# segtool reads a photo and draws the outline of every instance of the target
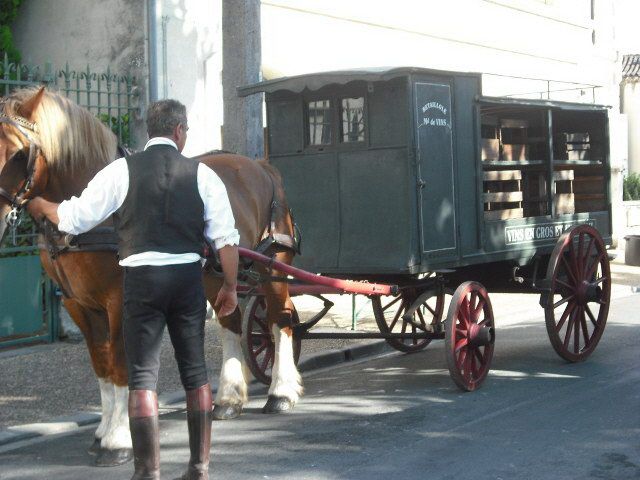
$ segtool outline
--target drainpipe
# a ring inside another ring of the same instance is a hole
[[[157,0],[148,0],[147,5],[148,38],[148,46],[149,82],[149,101],[153,102],[158,100],[157,49],[157,27],[156,12]]]

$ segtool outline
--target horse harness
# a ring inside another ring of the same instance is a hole
[[[0,124],[3,123],[10,125],[15,128],[26,138],[29,143],[29,151],[27,165],[27,175],[24,182],[18,191],[13,195],[0,186],[0,197],[4,198],[12,208],[6,218],[7,224],[15,237],[15,232],[20,222],[20,214],[22,210],[26,205],[24,198],[31,188],[35,172],[36,159],[41,150],[39,144],[33,139],[33,134],[38,134],[38,129],[37,124],[19,116],[5,113],[5,102],[0,102]]]

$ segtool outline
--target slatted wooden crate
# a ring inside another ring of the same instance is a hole
[[[519,170],[493,170],[484,172],[483,179],[484,190],[483,199],[485,211],[484,216],[486,220],[503,220],[513,218],[523,218],[523,210],[522,206],[523,196],[521,189],[522,172]]]

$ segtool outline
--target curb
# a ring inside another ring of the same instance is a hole
[[[58,417],[46,422],[13,426],[0,431],[0,447],[27,440],[53,435],[73,433],[82,427],[97,423],[101,420],[101,414],[94,412],[80,412],[75,414]],[[393,350],[383,339],[374,341],[355,345],[341,349],[330,350],[301,359],[298,365],[298,369],[301,373],[308,372],[381,354]],[[173,392],[169,392],[159,395],[158,400],[159,408],[175,408],[175,404],[185,402],[185,394],[183,390]],[[268,387],[254,379],[249,384],[249,392],[253,394]],[[212,384],[212,390],[215,394],[218,384]]]

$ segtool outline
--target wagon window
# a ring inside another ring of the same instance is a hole
[[[327,99],[308,102],[308,145],[324,145],[331,144],[331,102]]]
[[[343,98],[340,107],[341,129],[341,142],[362,142],[365,140],[364,109],[364,97],[356,98]]]

